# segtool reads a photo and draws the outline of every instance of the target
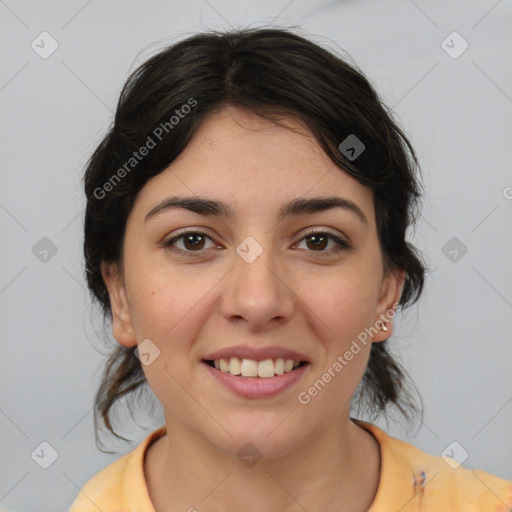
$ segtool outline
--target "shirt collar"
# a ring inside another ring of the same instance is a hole
[[[369,512],[388,512],[392,510],[399,510],[403,512],[410,510],[419,510],[419,491],[415,492],[414,481],[420,481],[421,475],[415,475],[415,471],[402,450],[402,443],[387,434],[381,429],[373,424],[357,419],[351,418],[352,421],[375,437],[379,445],[380,451],[380,479],[377,491]],[[122,477],[122,496],[123,506],[135,510],[140,510],[146,512],[155,512],[147,488],[144,472],[144,458],[150,444],[166,434],[167,430],[165,425],[152,432],[134,450],[127,464]]]
[[[144,460],[148,447],[159,438],[166,434],[167,430],[165,424],[163,426],[154,431],[145,438],[134,450],[131,457],[129,459],[122,476],[122,503],[126,510],[135,510],[147,512],[155,512],[154,508],[149,495],[144,474]]]
[[[398,511],[405,512],[409,510],[420,510],[420,503],[419,499],[421,486],[415,489],[415,482],[421,482],[422,478],[411,464],[403,450],[404,443],[390,436],[381,429],[375,425],[364,421],[351,418],[356,424],[373,435],[379,444],[381,464],[380,469],[380,479],[377,491],[369,512],[381,512]]]

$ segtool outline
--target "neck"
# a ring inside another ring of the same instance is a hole
[[[208,510],[213,512],[242,510],[246,512],[312,510],[339,511],[342,503],[344,512],[366,512],[370,507],[377,491],[380,474],[380,456],[378,443],[371,434],[348,419],[330,425],[329,430],[304,440],[300,448],[280,457],[269,459],[264,457],[251,466],[248,461],[246,466],[238,457],[220,450],[179,423],[166,421],[168,435],[161,438],[148,449],[145,464],[146,479],[150,496],[156,512],[174,510],[195,511]]]

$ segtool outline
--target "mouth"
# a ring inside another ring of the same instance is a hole
[[[220,372],[229,375],[243,378],[262,379],[267,379],[288,373],[291,373],[311,363],[308,361],[304,361],[282,358],[258,360],[234,357],[231,358],[209,359],[202,360],[203,363]]]

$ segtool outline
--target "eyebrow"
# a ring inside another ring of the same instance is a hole
[[[291,216],[321,212],[336,208],[341,208],[355,214],[362,223],[367,225],[368,221],[360,207],[350,200],[336,196],[331,196],[327,197],[301,198],[294,199],[284,204],[279,211],[277,217],[279,221]],[[204,198],[197,196],[183,197],[173,196],[166,198],[148,212],[145,218],[145,222],[159,214],[170,209],[179,208],[188,210],[201,215],[212,216],[233,217],[236,211],[228,204],[221,201]]]

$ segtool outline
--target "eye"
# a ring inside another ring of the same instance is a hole
[[[352,247],[349,243],[328,232],[316,231],[309,233],[301,239],[301,243],[304,240],[308,248],[313,250],[309,252],[321,252],[320,256],[324,255],[323,253],[329,254],[338,253],[342,251],[351,249]],[[324,250],[328,245],[330,240],[336,245],[330,250]]]
[[[213,244],[213,240],[207,234],[197,231],[187,231],[162,242],[162,246],[171,250],[183,253],[189,256],[194,256],[196,255],[191,253],[201,253],[204,248],[206,240],[210,240]],[[176,242],[182,242],[182,247],[175,247]]]
[[[188,256],[197,256],[204,252],[206,239],[213,243],[212,248],[216,245],[211,237],[200,231],[187,231],[162,242],[162,246],[174,252],[178,252]],[[330,233],[319,231],[309,233],[300,240],[305,241],[311,252],[321,253],[318,256],[333,254],[346,250],[350,250],[352,247],[349,243]],[[330,241],[334,243],[334,247],[327,251],[325,250]],[[178,247],[179,242],[182,246]]]

